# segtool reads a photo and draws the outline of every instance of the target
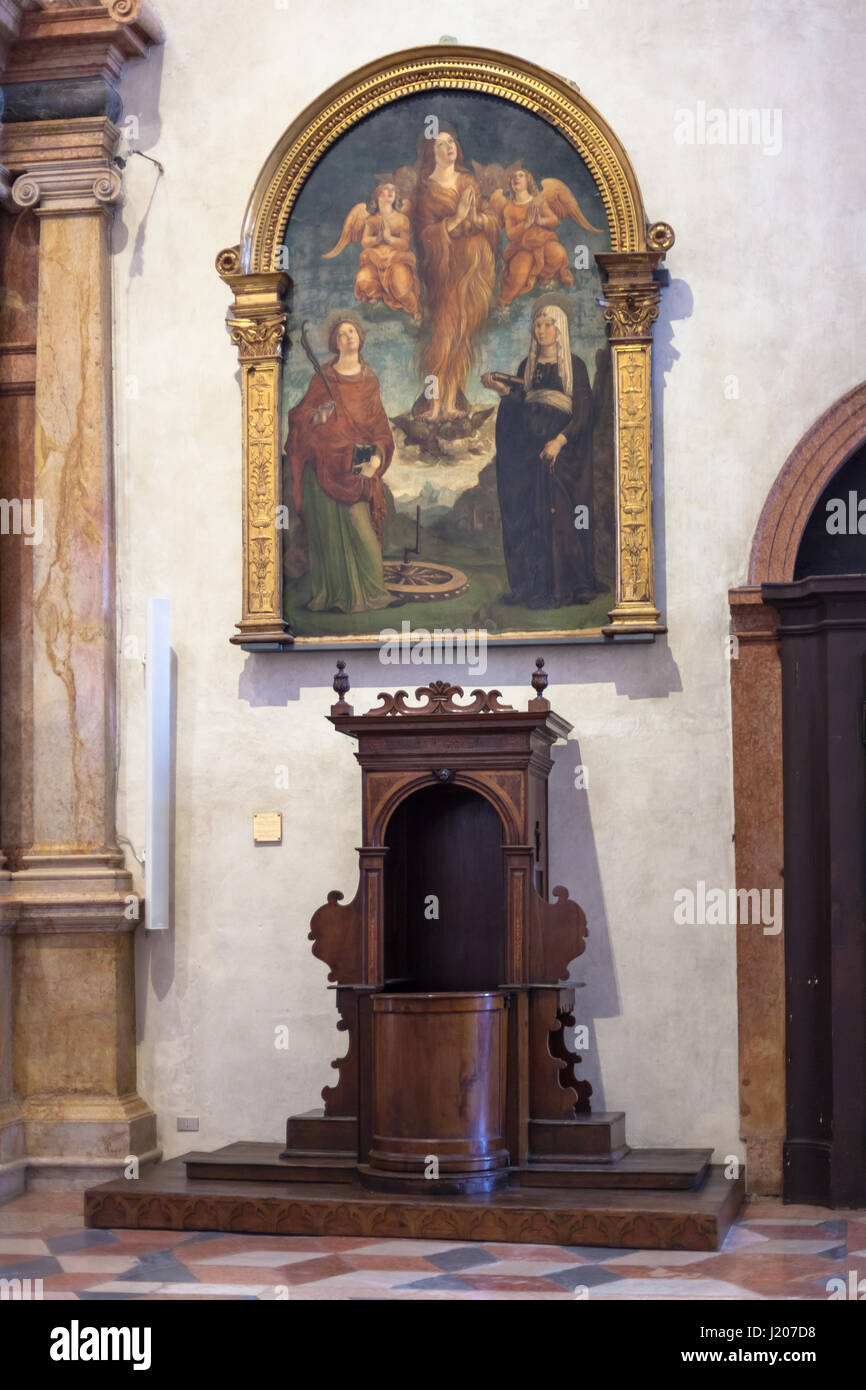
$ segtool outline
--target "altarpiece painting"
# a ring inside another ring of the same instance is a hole
[[[659,297],[654,271],[674,238],[666,223],[647,226],[634,176],[616,137],[569,83],[502,54],[445,46],[394,55],[345,79],[299,117],[269,159],[250,202],[241,245],[220,254],[218,270],[237,295],[228,322],[244,366],[245,606],[237,641],[249,647],[380,642],[382,631],[484,631],[493,641],[661,630],[652,566],[650,342]]]

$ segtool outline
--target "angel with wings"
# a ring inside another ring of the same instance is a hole
[[[585,218],[568,186],[556,178],[542,179],[540,191],[530,173],[522,164],[507,170],[507,193],[500,187],[493,191],[489,199],[489,206],[505,228],[507,243],[504,250],[504,265],[497,307],[503,310],[516,298],[532,289],[536,284],[545,285],[557,280],[566,288],[574,284],[568,254],[553,231],[563,219],[570,218],[586,231],[599,232]]]
[[[411,225],[409,220],[410,202],[399,195],[395,181],[385,181],[377,184],[368,203],[358,202],[347,214],[338,243],[322,257],[328,260],[339,255],[350,242],[360,242],[362,247],[358,274],[355,280],[354,293],[358,300],[373,304],[382,301],[392,310],[405,312],[418,324],[421,320],[420,297],[415,255],[410,248]]]

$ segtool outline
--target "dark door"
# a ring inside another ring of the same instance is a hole
[[[762,587],[763,597],[779,611],[783,717],[787,1134],[784,1152],[784,1199],[838,1206],[866,1203],[866,576],[827,574]]]

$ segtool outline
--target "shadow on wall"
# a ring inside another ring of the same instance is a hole
[[[151,157],[141,159],[157,146],[161,135],[162,123],[158,113],[160,109],[160,94],[165,48],[160,46],[151,50],[146,62],[129,68],[121,85],[125,109],[119,123],[123,136],[118,153],[126,166],[124,180],[137,179],[141,188],[151,187],[143,210],[139,217],[129,269],[129,281],[139,277],[144,273],[144,248],[149,214],[163,173]],[[115,255],[125,250],[128,244],[130,229],[123,211],[112,223],[111,252]]]
[[[692,291],[686,281],[680,279],[666,280],[668,272],[663,270],[660,274],[661,292],[659,313],[653,332],[653,491],[655,564],[656,576],[656,605],[664,615],[667,606],[665,476],[664,425],[664,392],[668,384],[668,376],[681,355],[674,345],[674,323],[691,317],[694,304]]]
[[[567,888],[572,899],[578,902],[586,914],[588,933],[585,953],[572,963],[568,978],[574,983],[587,982],[591,970],[591,986],[575,989],[574,1017],[576,1028],[588,1028],[587,1046],[574,1041],[573,1030],[569,1030],[568,1044],[582,1059],[575,1073],[580,1079],[589,1081],[592,1087],[591,1105],[594,1113],[609,1109],[605,1098],[595,1023],[600,1018],[612,1018],[620,1013],[618,990],[593,829],[588,791],[578,786],[576,769],[584,767],[578,739],[569,737],[566,744],[554,747],[554,765],[549,780],[550,898],[554,887],[561,884]]]
[[[323,718],[337,696],[330,694],[338,657],[346,661],[351,687],[349,703],[359,694],[358,712],[373,706],[378,690],[404,688],[411,692],[433,680],[447,680],[462,687],[467,695],[474,688],[526,687],[526,699],[533,697],[530,679],[536,656],[543,656],[550,681],[546,695],[556,709],[556,687],[611,683],[617,694],[632,699],[663,698],[683,690],[680,675],[664,633],[653,640],[553,645],[544,641],[487,650],[487,670],[475,674],[464,664],[391,664],[380,661],[378,649],[315,651],[301,648],[287,654],[248,654],[238,680],[238,699],[252,708],[281,707],[300,699],[302,689],[320,691]]]

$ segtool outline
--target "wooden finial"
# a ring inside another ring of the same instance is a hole
[[[333,679],[333,688],[338,697],[337,702],[332,705],[330,712],[332,716],[353,715],[353,708],[345,700],[345,696],[350,688],[349,676],[346,672],[346,662],[338,658],[336,672]]]
[[[528,702],[528,711],[533,712],[544,712],[550,709],[549,701],[544,697],[544,692],[548,684],[548,675],[544,669],[544,661],[543,657],[538,657],[535,662],[536,668],[531,677],[531,683],[536,693],[534,698]]]

